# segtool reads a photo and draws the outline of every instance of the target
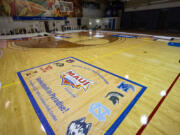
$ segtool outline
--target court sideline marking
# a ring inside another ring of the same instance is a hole
[[[4,85],[3,84],[1,88],[3,88],[1,89],[5,88],[15,85],[20,84],[20,81],[15,81],[17,82],[15,82]]]
[[[168,89],[165,96],[163,96],[159,102],[155,107],[151,113],[148,117],[147,124],[141,126],[141,127],[136,134],[137,135],[141,135],[144,130],[147,126],[151,120],[152,118],[155,114],[159,108],[162,103],[163,103],[165,99],[168,95],[177,81],[180,76],[180,73],[179,73]]]

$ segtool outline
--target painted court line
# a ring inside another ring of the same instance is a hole
[[[18,81],[16,82],[10,83],[2,86],[2,89],[5,88],[15,85],[20,84],[20,82]]]
[[[151,113],[148,118],[147,124],[141,126],[141,127],[136,134],[137,135],[141,135],[144,130],[150,121],[157,111],[162,103],[163,103],[165,99],[168,95],[169,93],[172,89],[175,84],[180,76],[180,73],[179,73],[173,82],[168,89],[165,96],[164,95],[156,106]]]

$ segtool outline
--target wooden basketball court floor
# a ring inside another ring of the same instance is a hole
[[[151,135],[155,134],[162,135],[178,135],[180,131],[180,77],[179,79],[180,71],[180,48],[171,46],[168,46],[167,41],[163,40],[158,40],[154,41],[152,37],[124,38],[112,37],[113,33],[109,32],[82,32],[78,33],[73,33],[57,35],[56,38],[52,36],[35,38],[23,40],[15,40],[7,41],[4,47],[0,48],[3,53],[0,59],[0,80],[2,84],[0,91],[0,135],[41,135],[45,134],[41,127],[41,123],[16,73],[20,71],[41,65],[47,63],[72,56],[86,62],[133,81],[147,87],[147,88],[131,110],[126,116],[114,133],[116,135],[127,135],[138,134]],[[141,122],[143,115],[149,117],[147,125],[143,126]],[[161,96],[165,93],[161,91],[166,91],[166,96]],[[101,95],[101,93],[98,94],[97,97]],[[175,42],[179,42],[177,39]]]

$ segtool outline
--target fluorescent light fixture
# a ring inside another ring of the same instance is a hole
[[[101,21],[98,19],[97,18],[96,23],[99,23]]]

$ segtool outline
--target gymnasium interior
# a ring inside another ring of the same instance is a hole
[[[0,0],[0,135],[142,135],[180,135],[180,99],[180,57],[180,0]]]

